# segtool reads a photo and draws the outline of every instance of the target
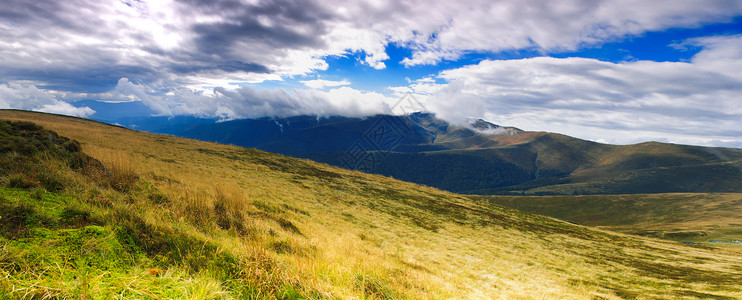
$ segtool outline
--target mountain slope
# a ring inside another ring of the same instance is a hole
[[[218,123],[214,120],[206,120],[189,117],[155,118],[122,122],[135,128],[154,132],[250,147],[297,157],[306,158],[346,168],[384,175],[455,192],[473,194],[610,194],[688,192],[742,192],[742,149],[711,148],[658,143],[649,143],[621,146],[601,144],[552,133],[540,132],[525,132],[515,128],[503,127],[480,120],[473,121],[471,126],[454,126],[436,118],[432,114],[416,113],[405,116],[374,116],[366,118],[321,118],[304,116],[280,119],[239,120]]]
[[[103,164],[102,174],[94,163],[80,170],[66,163],[66,158],[33,151],[22,157],[42,169],[52,170],[64,187],[52,193],[32,179],[29,185],[0,189],[3,221],[21,211],[25,219],[15,219],[14,235],[3,230],[0,252],[0,291],[4,297],[111,298],[338,298],[597,298],[613,299],[639,297],[679,298],[742,297],[740,257],[733,252],[599,231],[425,187],[256,150],[139,132],[81,119],[28,112],[0,111],[0,119],[30,121],[80,143],[82,152]],[[19,158],[17,151],[4,151],[2,155]],[[0,182],[9,187],[10,179],[4,176]],[[34,135],[16,138],[35,140]]]
[[[494,161],[504,161],[512,163],[532,174],[532,179],[517,185],[471,191],[476,193],[575,194],[614,194],[692,192],[742,192],[742,149],[714,148],[658,143],[654,142],[622,146],[600,144],[551,133],[533,133],[532,139],[521,144],[480,150],[468,150],[456,151],[462,155],[472,155]]]
[[[646,194],[616,195],[552,196],[480,196],[483,200],[502,205],[553,217],[583,225],[594,226],[608,230],[640,235],[657,237],[684,242],[701,243],[707,244],[711,241],[734,244],[734,241],[742,241],[742,203],[742,194],[714,194]],[[742,246],[734,247],[742,252]]]

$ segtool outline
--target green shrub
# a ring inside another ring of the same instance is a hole
[[[38,183],[31,179],[26,176],[19,174],[15,174],[10,176],[7,178],[7,186],[10,188],[26,189],[30,189],[38,186]]]
[[[60,136],[56,133],[29,122],[15,122],[0,120],[0,176],[5,176],[6,185],[11,188],[30,189],[37,187],[41,187],[51,192],[59,192],[65,189],[69,181],[64,172],[68,168],[86,175],[102,185],[111,187],[120,192],[130,192],[139,178],[131,171],[115,169],[108,170],[98,161],[83,153],[79,142]]]
[[[60,214],[60,224],[68,226],[78,227],[88,225],[94,224],[100,222],[95,222],[91,216],[90,212],[82,210],[72,207],[66,207]]]
[[[60,178],[57,177],[53,175],[46,175],[44,176],[40,176],[39,181],[44,188],[45,189],[50,192],[59,192],[64,190],[66,186],[65,182]]]
[[[13,205],[9,205],[8,203],[1,203],[0,208],[0,234],[9,239],[14,239],[26,236],[30,228],[37,226],[41,226],[50,227],[55,225],[54,220],[47,216],[39,213],[35,207],[26,203],[21,203]]]
[[[391,288],[388,287],[389,283],[386,282],[374,275],[362,274],[356,274],[356,278],[358,281],[358,285],[364,293],[372,298],[389,299],[395,299],[394,294]]]
[[[125,211],[118,211],[115,217],[118,225],[115,234],[117,239],[129,252],[134,253],[140,252],[158,261],[165,266],[172,263],[181,264],[194,273],[204,270],[211,272],[220,279],[232,279],[240,272],[239,261],[228,253],[220,250],[217,246],[209,242],[200,240],[168,227],[158,226],[148,223],[141,218]]]
[[[285,230],[289,231],[296,234],[302,235],[302,234],[298,227],[293,224],[292,222],[281,217],[278,217],[277,220],[278,224]]]

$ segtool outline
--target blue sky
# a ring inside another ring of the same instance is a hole
[[[715,146],[742,147],[742,23],[742,2],[729,0],[679,1],[559,1],[517,0],[423,1],[359,1],[339,3],[333,1],[181,0],[34,1],[7,0],[0,14],[0,108],[35,110],[93,118],[111,119],[141,115],[188,115],[225,119],[302,115],[362,116],[392,112],[396,100],[408,93],[417,98],[427,110],[450,122],[463,124],[475,117],[527,130],[556,132],[596,141],[621,144],[656,141]]]
[[[703,48],[694,46],[676,47],[689,38],[720,35],[729,36],[742,33],[742,16],[725,23],[712,23],[694,28],[673,28],[662,31],[653,31],[625,37],[617,37],[613,40],[597,45],[589,46],[571,51],[555,51],[546,53],[532,49],[520,49],[496,52],[472,52],[452,61],[445,61],[437,64],[410,67],[400,64],[402,60],[411,56],[412,51],[402,45],[390,44],[385,49],[390,58],[385,61],[386,69],[376,70],[363,62],[364,52],[352,53],[346,55],[329,57],[325,59],[329,66],[326,70],[320,71],[309,75],[286,79],[276,82],[276,87],[300,87],[300,81],[321,78],[335,81],[348,80],[353,88],[383,92],[390,86],[402,86],[407,84],[407,80],[423,78],[444,70],[478,63],[483,60],[510,60],[546,56],[562,58],[573,57],[582,57],[617,63],[628,61],[647,60],[652,61],[687,62]]]

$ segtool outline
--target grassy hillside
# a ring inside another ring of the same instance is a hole
[[[735,240],[742,241],[742,194],[651,194],[649,195],[627,195],[551,196],[484,196],[480,198],[494,203],[535,213],[554,217],[580,224],[632,234],[650,236],[685,242],[702,243],[711,245],[710,241],[731,242]],[[742,244],[735,247],[742,251]]]
[[[467,149],[429,152],[428,156],[445,156],[474,157],[485,162],[476,165],[499,164],[507,167],[491,169],[491,174],[527,174],[531,176],[517,184],[502,184],[496,180],[481,184],[479,189],[466,189],[459,192],[478,194],[547,195],[635,194],[640,193],[677,193],[742,192],[742,149],[701,147],[651,142],[632,145],[613,145],[601,144],[552,133],[534,132],[526,132],[513,136],[492,137],[499,142],[498,146],[484,149]],[[460,176],[450,175],[456,179]]]
[[[599,231],[417,185],[249,149],[138,132],[86,120],[30,112],[0,111],[0,119],[35,122],[45,129],[18,122],[3,126],[5,136],[31,148],[25,152],[14,146],[2,149],[3,172],[0,181],[0,224],[0,298],[133,298],[137,299],[324,298],[469,298],[534,299],[705,298],[731,299],[742,297],[742,256],[732,251]],[[33,135],[12,128],[27,126]],[[8,162],[19,162],[25,164],[18,168]]]
[[[406,116],[392,116],[380,115],[363,118],[301,116],[282,119],[261,119],[220,122],[189,117],[156,117],[122,122],[145,130],[210,141],[246,146],[343,167],[388,176],[453,192],[469,194],[548,195],[666,193],[742,192],[742,149],[700,147],[652,142],[633,145],[607,145],[548,132],[525,132],[515,128],[502,127],[480,120],[471,124],[484,132],[450,124],[428,113],[414,113]]]
[[[502,137],[503,144],[489,148],[426,151],[413,153],[407,152],[371,152],[375,159],[369,172],[387,175],[408,181],[466,194],[539,195],[572,195],[658,193],[680,192],[685,193],[742,192],[742,149],[713,148],[654,143],[620,146],[601,144],[550,133],[525,132],[515,136]],[[348,153],[313,153],[300,156],[341,166]]]

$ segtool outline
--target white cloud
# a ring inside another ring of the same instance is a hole
[[[314,79],[316,80],[301,81],[305,86],[316,89],[319,89],[327,87],[334,87],[350,85],[351,83],[347,80],[338,81],[334,81],[319,79]]]
[[[54,95],[44,90],[39,89],[33,84],[26,82],[12,82],[7,84],[0,84],[0,108],[5,109],[14,109],[29,110],[82,117],[88,117],[96,112],[88,107],[77,108],[68,103],[58,100]]]
[[[529,49],[548,52],[571,50],[587,45],[599,45],[603,42],[673,27],[695,27],[705,23],[725,22],[742,12],[742,3],[733,1],[644,1],[640,0],[622,1],[544,1],[538,0],[510,1],[472,0],[464,4],[454,1],[427,1],[423,3],[414,2],[409,5],[393,6],[397,13],[389,12],[391,16],[388,20],[375,20],[377,27],[394,27],[388,39],[411,44],[414,50],[412,57],[402,60],[405,65],[435,64],[442,60],[455,60],[463,53],[476,51],[495,52],[506,50]],[[380,18],[378,14],[366,13],[367,18]]]
[[[172,115],[172,108],[168,106],[167,102],[162,101],[163,96],[157,96],[158,92],[151,88],[131,82],[128,78],[121,78],[114,89],[110,93],[113,99],[117,99],[121,101],[140,101],[151,109],[159,113],[167,115]]]
[[[427,108],[452,121],[461,122],[463,117],[484,117],[496,123],[531,130],[547,130],[589,139],[625,143],[641,140],[659,140],[708,145],[736,143],[742,147],[742,104],[739,97],[742,93],[742,77],[737,71],[742,65],[742,36],[723,36],[690,41],[706,47],[689,62],[657,62],[645,61],[614,63],[582,58],[558,58],[544,57],[516,60],[486,60],[477,64],[441,72],[438,77],[447,80],[447,84],[437,84],[428,80],[414,82],[408,87],[424,97]]]
[[[60,101],[55,102],[46,104],[38,108],[34,108],[31,110],[42,112],[81,117],[88,117],[94,114],[96,112],[88,107],[80,107],[82,108],[75,107],[68,103]]]
[[[390,106],[397,100],[374,92],[364,92],[343,86],[325,91],[313,89],[297,89],[289,91],[278,89],[271,90],[248,87],[241,87],[230,89],[217,87],[208,92],[183,88],[163,94],[148,86],[134,83],[123,77],[113,92],[114,98],[134,98],[146,105],[157,113],[163,115],[191,115],[211,117],[217,117],[224,120],[244,118],[277,117],[284,117],[302,115],[333,116],[339,115],[360,117],[390,112]]]

